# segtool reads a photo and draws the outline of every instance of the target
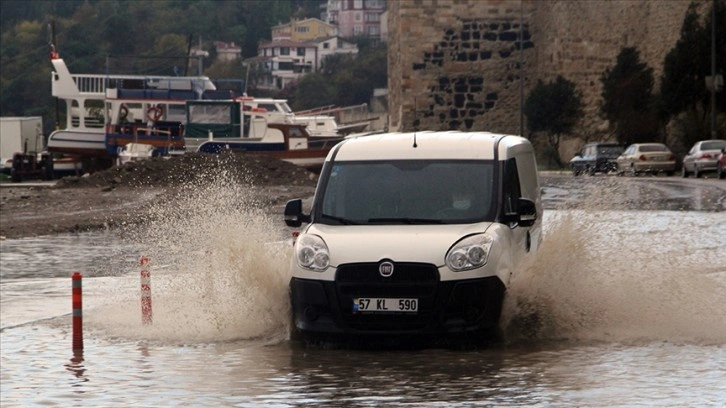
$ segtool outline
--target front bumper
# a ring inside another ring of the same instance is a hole
[[[304,335],[323,337],[357,337],[367,335],[405,335],[418,334],[432,336],[479,332],[493,329],[497,327],[505,291],[504,285],[497,276],[455,281],[440,281],[438,271],[434,265],[420,264],[396,264],[396,274],[388,278],[380,277],[377,263],[344,265],[338,268],[335,281],[324,281],[296,278],[292,278],[290,282],[292,308],[295,328]],[[418,313],[405,313],[354,312],[352,300],[359,297],[380,298],[418,298]]]

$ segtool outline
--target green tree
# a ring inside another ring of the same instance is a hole
[[[290,99],[291,106],[296,110],[300,110],[329,105],[346,106],[369,103],[375,88],[387,87],[387,51],[384,44],[355,54],[337,54],[326,56],[322,62],[321,72],[306,75],[288,89],[283,90],[275,96]]]
[[[654,83],[653,70],[640,60],[639,51],[633,47],[626,47],[618,54],[615,66],[602,74],[601,81],[603,85],[600,111],[609,122],[616,135],[618,141],[625,144],[652,141],[657,138],[659,127],[652,92]]]
[[[550,147],[550,156],[560,168],[563,164],[559,154],[560,137],[571,132],[574,126],[582,116],[583,112],[582,101],[574,83],[558,75],[554,82],[546,83],[540,81],[529,93],[524,105],[524,113],[527,118],[527,125],[529,130],[534,133],[541,132],[546,133],[548,146]]]
[[[716,60],[717,74],[725,74],[726,60],[726,26],[726,1],[718,0],[714,2],[716,19],[712,20],[710,11],[703,25],[701,24],[696,5],[692,2],[683,21],[679,39],[673,49],[666,55],[660,89],[660,107],[665,119],[675,119],[676,126],[681,129],[683,147],[688,148],[696,141],[710,138],[710,90],[706,88],[705,77],[711,75],[711,58],[712,22],[716,22]],[[716,112],[723,113],[726,109],[726,92],[722,91],[716,94]],[[720,138],[726,137],[726,130],[722,120],[721,126],[717,126]]]
[[[301,78],[296,87],[294,97],[294,103],[290,106],[296,111],[329,105],[334,100],[335,92],[332,85],[327,77],[320,73],[311,73]]]

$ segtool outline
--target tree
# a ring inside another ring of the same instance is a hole
[[[385,46],[381,45],[355,54],[335,54],[327,56],[323,59],[320,72],[306,75],[297,83],[294,90],[286,90],[277,97],[289,97],[293,101],[291,105],[297,110],[327,105],[345,106],[365,103],[369,103],[375,88],[387,87],[387,50]]]
[[[684,19],[679,39],[673,49],[666,55],[660,89],[660,106],[665,120],[676,119],[676,126],[683,129],[682,144],[687,147],[699,140],[710,138],[710,90],[706,88],[705,77],[711,75],[711,59],[712,21],[716,22],[716,61],[717,73],[725,74],[726,60],[726,35],[722,35],[726,30],[726,0],[714,1],[715,9],[708,13],[705,24],[701,25],[696,5],[691,3]],[[726,112],[726,92],[722,91],[716,94],[716,112]],[[719,137],[726,137],[726,132],[722,126]],[[715,20],[711,16],[715,10]]]
[[[331,104],[335,93],[330,82],[325,75],[318,73],[311,73],[301,78],[298,82],[295,91],[294,103],[292,107],[295,111],[314,108]]]
[[[559,155],[559,146],[562,135],[570,133],[577,122],[582,116],[583,110],[581,98],[574,83],[559,75],[554,81],[546,84],[541,81],[531,90],[524,104],[524,113],[527,118],[527,126],[531,132],[546,132],[548,145],[552,150],[551,154],[557,165],[562,167],[562,161]]]
[[[640,61],[639,51],[633,47],[626,47],[618,54],[615,66],[611,69],[606,70],[601,76],[602,88],[602,102],[599,110],[609,122],[616,135],[618,141],[625,144],[653,141],[657,138],[659,127],[652,92],[654,83],[653,69]]]

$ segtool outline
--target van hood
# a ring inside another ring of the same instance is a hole
[[[320,224],[312,224],[305,233],[320,236],[326,243],[330,252],[330,262],[333,267],[346,263],[377,262],[383,259],[389,259],[395,262],[416,262],[429,263],[438,266],[444,265],[447,251],[462,238],[474,234],[484,232],[492,225],[491,221],[472,224],[450,225],[385,225],[363,226],[335,226]]]

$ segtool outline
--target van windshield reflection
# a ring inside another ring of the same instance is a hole
[[[338,162],[332,165],[327,184],[323,193],[319,217],[320,222],[331,225],[414,224],[440,224],[467,223],[490,220],[494,218],[493,181],[493,160],[402,160],[392,161]]]

